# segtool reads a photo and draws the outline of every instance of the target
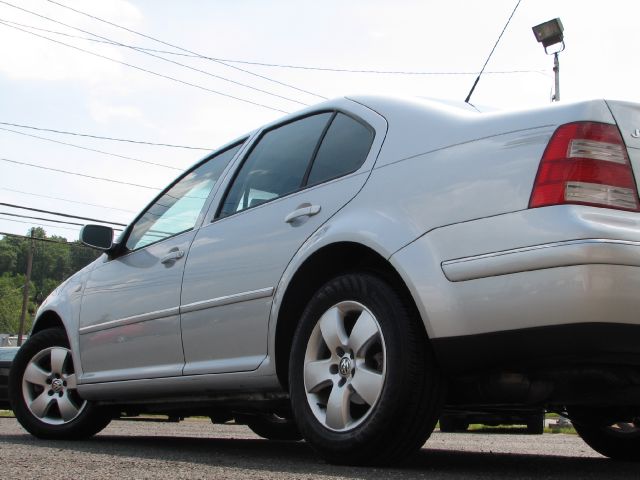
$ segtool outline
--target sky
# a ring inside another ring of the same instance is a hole
[[[515,6],[516,0],[381,1],[377,0],[180,0],[54,0],[0,0],[0,122],[101,136],[195,147],[190,149],[110,141],[1,125],[0,143],[0,202],[127,224],[174,177],[212,150],[278,117],[332,97],[354,94],[404,95],[463,101]],[[638,61],[640,1],[634,0],[522,0],[476,88],[472,102],[503,109],[540,107],[549,104],[553,86],[552,59],[536,41],[530,27],[560,16],[565,29],[566,50],[560,53],[562,102],[604,97],[640,102],[640,65]],[[42,225],[48,233],[77,240],[80,227],[6,215],[11,214],[55,218],[51,216],[0,205],[0,232],[26,234],[32,225]],[[178,53],[186,52],[147,37],[214,59],[153,53],[185,67],[126,47],[93,41],[86,38]],[[337,69],[416,72],[423,74],[351,73],[258,65],[254,63]],[[11,162],[20,162],[141,185],[147,188],[70,175]],[[140,33],[147,38],[63,7],[69,7]],[[27,134],[76,145],[84,149],[32,137]]]

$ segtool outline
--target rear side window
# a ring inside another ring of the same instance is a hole
[[[374,135],[371,129],[359,122],[343,114],[338,113],[331,124],[316,155],[308,180],[307,185],[314,185],[355,171],[364,163],[372,144]]]
[[[302,188],[306,171],[327,124],[333,114],[328,112],[303,118],[266,132],[247,157],[228,191],[218,217],[224,217],[296,191]]]

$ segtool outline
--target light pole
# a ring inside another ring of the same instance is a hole
[[[562,23],[559,18],[556,18],[533,27],[532,29],[537,41],[543,45],[546,55],[554,54],[554,62],[555,90],[551,101],[560,101],[559,68],[559,53],[563,51],[565,47],[563,32],[564,29]],[[554,45],[560,45],[559,49],[552,52],[549,52],[548,48]]]

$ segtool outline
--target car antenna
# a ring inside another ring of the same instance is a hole
[[[498,44],[520,4],[522,0],[518,0],[517,4],[515,6],[504,27],[485,62],[465,100],[465,103],[470,103],[470,99],[486,67]]]

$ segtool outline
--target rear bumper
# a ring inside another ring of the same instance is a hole
[[[564,206],[528,210],[440,228],[428,233],[395,254],[390,260],[406,281],[415,300],[441,365],[447,372],[460,374],[483,371],[588,364],[640,366],[640,215],[588,207]]]
[[[543,269],[582,265],[620,265],[640,267],[640,242],[606,239],[583,239],[537,245],[451,260],[442,262],[442,269],[448,280],[455,282]]]
[[[458,374],[509,369],[511,371],[533,372],[554,369],[570,369],[575,367],[604,366],[621,366],[630,367],[640,373],[640,325],[612,323],[578,323],[572,324],[545,326],[464,336],[446,337],[433,339],[432,344],[438,358],[446,366],[449,373]]]

